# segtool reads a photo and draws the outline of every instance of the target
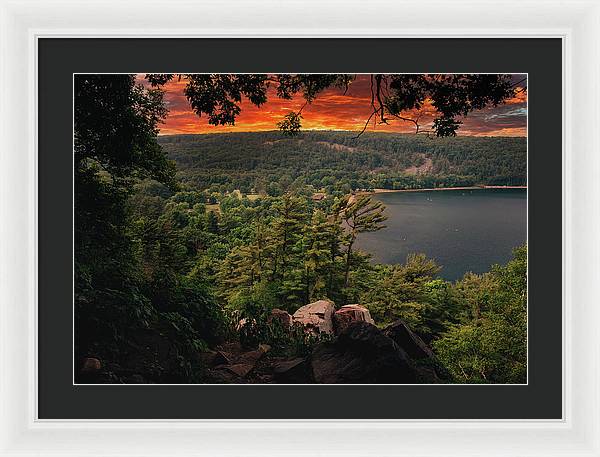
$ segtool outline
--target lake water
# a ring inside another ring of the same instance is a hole
[[[386,205],[387,228],[377,232],[360,234],[357,243],[358,248],[373,254],[373,260],[380,263],[404,263],[408,253],[424,253],[443,267],[440,276],[448,280],[460,279],[467,270],[477,273],[489,272],[491,264],[506,263],[511,257],[512,249],[525,243],[527,235],[527,194],[525,189],[478,189],[474,190],[462,190],[382,193],[373,196]]]

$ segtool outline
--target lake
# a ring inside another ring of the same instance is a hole
[[[511,257],[512,249],[525,243],[527,236],[527,193],[525,189],[478,189],[474,190],[460,190],[381,193],[372,196],[385,204],[388,218],[385,229],[378,232],[359,234],[357,248],[373,254],[373,260],[379,263],[404,263],[408,253],[424,253],[443,267],[440,276],[448,280],[460,279],[468,270],[479,274],[488,271],[493,263],[506,263]]]

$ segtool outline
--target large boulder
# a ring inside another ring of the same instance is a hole
[[[287,311],[275,308],[276,309],[272,309],[267,321],[268,324],[277,323],[283,328],[290,328],[292,325],[292,317]]]
[[[407,354],[390,338],[386,336],[374,325],[366,322],[352,322],[334,341],[322,343],[316,346],[311,356],[311,366],[315,382],[331,384],[336,383],[375,384],[388,383],[392,384],[413,383],[416,379],[416,372]]]
[[[308,331],[318,334],[318,333],[333,334],[333,316],[335,309],[333,302],[326,300],[320,300],[301,307],[292,316],[293,322],[300,324]]]
[[[371,324],[375,323],[370,314],[369,310],[365,307],[358,304],[348,304],[350,305],[345,305],[335,312],[333,318],[334,326],[336,334],[342,333],[352,322],[366,322]]]

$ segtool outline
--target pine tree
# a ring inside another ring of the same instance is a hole
[[[305,236],[305,240],[306,250],[304,254],[305,300],[307,303],[319,298],[325,298],[327,295],[327,279],[332,274],[335,261],[335,253],[339,244],[339,240],[332,228],[332,224],[321,210],[316,210],[313,214],[311,222],[306,231]],[[332,240],[336,248],[333,257],[331,254]]]
[[[272,223],[272,236],[275,252],[274,261],[272,271],[272,280],[284,279],[290,268],[290,262],[292,259],[293,249],[298,247],[298,242],[302,235],[302,229],[306,218],[304,200],[286,193],[274,205],[276,215]]]
[[[388,218],[384,213],[385,207],[381,201],[374,201],[367,195],[361,195],[355,198],[347,197],[342,199],[338,206],[341,217],[346,227],[347,237],[347,242],[345,263],[344,286],[346,289],[349,284],[349,276],[352,258],[352,252],[355,241],[360,233],[373,232],[386,228],[382,223]]]

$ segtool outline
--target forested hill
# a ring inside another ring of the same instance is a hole
[[[394,189],[478,185],[526,185],[526,137],[470,137],[432,138],[425,135],[378,133],[366,132],[358,139],[353,139],[355,132],[306,131],[295,137],[287,137],[276,131],[262,132],[161,136],[159,141],[171,159],[176,161],[180,179],[197,188],[219,191],[265,192],[276,195],[290,187],[312,185],[316,190],[347,191],[354,189],[381,188]]]

